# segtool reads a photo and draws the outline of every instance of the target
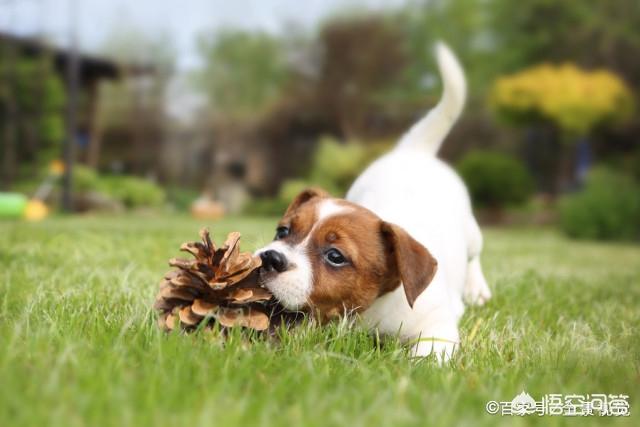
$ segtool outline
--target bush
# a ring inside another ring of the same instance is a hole
[[[95,170],[86,166],[80,165],[75,165],[73,169],[73,187],[74,191],[80,192],[99,191],[100,184],[100,180],[99,176]]]
[[[309,179],[312,185],[321,187],[333,194],[341,196],[345,194],[349,187],[358,175],[366,166],[368,159],[366,147],[355,143],[341,143],[331,138],[326,137],[321,139],[313,157]]]
[[[339,197],[344,196],[351,185],[363,170],[373,161],[389,150],[392,145],[385,141],[363,144],[353,141],[341,142],[330,137],[323,137],[315,150],[307,179],[286,181],[280,193],[280,197],[286,196],[290,201],[297,193],[293,194],[295,189],[299,190],[313,186],[320,187],[332,194]]]
[[[112,176],[101,178],[100,184],[99,188],[109,196],[123,203],[127,208],[150,207],[157,207],[162,205],[166,198],[165,191],[159,186],[148,180],[131,176]]]
[[[344,196],[351,184],[370,162],[379,157],[390,148],[390,144],[383,141],[365,145],[354,142],[342,143],[330,137],[322,137],[314,153],[310,167],[310,171],[306,177],[297,179],[290,179],[283,182],[277,197],[252,200],[245,208],[243,212],[249,215],[282,215],[293,199],[303,190],[312,187],[319,187],[338,197]]]
[[[471,151],[458,163],[458,170],[468,187],[473,201],[477,206],[499,208],[507,205],[517,205],[527,201],[532,194],[534,189],[532,178],[521,162],[512,157],[497,152]]]
[[[573,134],[582,135],[587,133],[599,124],[624,120],[629,118],[633,108],[633,95],[628,86],[617,76],[611,72],[604,70],[586,71],[570,63],[561,65],[542,64],[522,71],[513,75],[500,78],[496,81],[491,94],[491,105],[498,115],[514,123],[527,123],[542,118],[552,121],[564,131]]]
[[[560,225],[563,231],[570,236],[578,238],[610,240],[634,240],[640,238],[640,187],[631,177],[606,169],[600,168],[592,171],[587,178],[585,187],[582,191],[564,197],[560,203]]]
[[[282,216],[286,210],[290,201],[283,200],[279,198],[263,198],[259,199],[255,199],[249,202],[245,207],[243,213],[247,215],[262,216]]]
[[[273,198],[264,198],[254,199],[245,206],[243,213],[248,215],[263,216],[282,216],[293,199],[304,190],[317,185],[305,180],[299,179],[285,180],[280,188],[278,196]]]
[[[201,194],[197,191],[192,189],[175,186],[172,186],[167,189],[167,199],[171,205],[180,211],[189,211],[194,201],[198,199]]]
[[[74,191],[81,193],[100,193],[109,198],[120,202],[128,208],[149,207],[156,207],[162,205],[166,199],[166,195],[163,188],[148,180],[131,176],[103,176],[99,174],[94,170],[86,166],[78,165],[73,169],[74,183]]]
[[[285,180],[282,184],[278,195],[278,199],[283,203],[289,203],[299,194],[306,189],[315,186],[308,181],[300,179],[292,179],[290,180]]]

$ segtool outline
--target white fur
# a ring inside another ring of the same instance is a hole
[[[325,221],[328,217],[334,216],[338,214],[342,214],[346,213],[351,210],[349,207],[341,205],[337,203],[333,200],[329,199],[330,200],[324,200],[318,205],[317,212],[317,218],[316,222],[313,227],[312,230],[318,227],[321,222]],[[311,235],[311,233],[308,234]]]
[[[297,245],[291,246],[282,241],[275,241],[255,253],[258,255],[268,250],[275,250],[282,253],[286,258],[289,265],[286,271],[278,274],[264,284],[286,308],[294,310],[304,306],[312,290],[313,278],[312,268],[307,251],[310,238],[314,230],[322,224],[329,217],[347,212],[350,208],[338,204],[331,200],[324,200],[317,206],[316,221],[305,239]]]
[[[435,156],[444,138],[461,112],[464,104],[466,86],[463,71],[452,52],[442,43],[436,49],[438,62],[444,82],[444,94],[439,104],[404,135],[395,149],[372,164],[356,181],[347,194],[347,199],[371,210],[384,220],[401,226],[414,238],[428,249],[438,262],[438,271],[430,284],[415,302],[413,309],[408,305],[402,286],[378,299],[360,316],[366,324],[384,334],[399,334],[406,341],[415,341],[412,354],[422,357],[433,352],[445,359],[450,357],[459,341],[458,322],[464,311],[463,298],[472,303],[483,303],[492,296],[481,271],[479,257],[482,245],[482,236],[473,214],[467,190],[459,176],[447,165]]]
[[[266,281],[265,286],[271,291],[284,307],[293,310],[300,308],[306,303],[312,289],[313,275],[311,264],[305,247],[304,242],[295,246],[291,246],[281,241],[275,241],[256,252],[256,256],[268,250],[275,250],[281,253],[286,257],[288,264],[288,270],[278,274],[271,280]]]

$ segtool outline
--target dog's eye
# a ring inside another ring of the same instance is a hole
[[[275,240],[279,240],[284,238],[288,236],[290,234],[290,230],[289,228],[284,226],[281,226],[276,229],[276,231]]]
[[[326,261],[330,264],[334,266],[341,266],[346,264],[347,262],[346,258],[345,258],[341,252],[334,248],[331,248],[324,254]]]

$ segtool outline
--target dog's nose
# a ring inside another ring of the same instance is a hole
[[[261,253],[260,257],[262,261],[262,267],[267,271],[273,271],[282,272],[286,270],[287,266],[287,261],[284,255],[278,251],[272,250],[268,250]]]

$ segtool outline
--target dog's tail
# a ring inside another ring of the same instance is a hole
[[[434,155],[437,153],[444,139],[459,116],[464,106],[466,95],[466,82],[463,69],[453,52],[443,42],[438,42],[435,48],[437,61],[443,84],[443,95],[438,105],[431,110],[402,137],[398,145],[399,150],[407,148],[425,150]]]

